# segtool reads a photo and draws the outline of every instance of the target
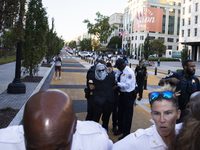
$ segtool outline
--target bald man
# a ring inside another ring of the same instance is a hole
[[[18,150],[25,150],[25,144],[23,134],[24,133],[26,141],[26,150],[55,150],[59,149],[66,150],[93,150],[97,149],[102,150],[110,150],[113,144],[111,140],[109,140],[108,136],[104,128],[99,124],[92,121],[77,121],[77,118],[75,114],[74,107],[72,101],[67,94],[61,91],[55,90],[49,90],[45,91],[39,92],[32,96],[28,101],[25,106],[24,114],[23,119],[23,126],[16,126],[17,130],[16,134],[18,142],[13,143],[13,141],[8,138],[4,138],[4,143],[0,142],[0,149]],[[15,132],[8,132],[8,128],[6,128],[4,134],[0,134],[0,139],[3,139],[7,133],[10,133],[10,139],[14,133]],[[7,146],[12,145],[12,148]],[[2,128],[0,132],[1,133]],[[21,135],[21,141],[20,138]]]
[[[74,150],[93,150],[97,149],[108,150],[112,148],[112,142],[108,138],[107,134],[102,127],[98,124],[94,122],[90,121],[82,121],[84,122],[78,121],[77,123],[77,118],[75,114],[74,107],[71,99],[64,92],[55,90],[50,90],[41,92],[40,92],[31,97],[27,103],[25,107],[23,122],[24,126],[25,137],[27,141],[27,149],[41,150],[57,150],[55,149]]]
[[[195,100],[200,99],[200,91],[198,91],[194,92],[190,97],[190,100],[188,104],[187,105],[188,108],[190,108],[190,107],[194,101],[197,101]]]

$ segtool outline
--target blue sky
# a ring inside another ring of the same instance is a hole
[[[47,11],[47,15],[49,19],[49,25],[51,28],[51,18],[54,17],[55,21],[55,29],[58,35],[58,36],[62,36],[64,40],[69,42],[70,41],[74,38],[75,38],[84,33],[87,32],[87,24],[83,23],[84,18],[85,19],[89,19],[92,23],[95,23],[94,19],[96,18],[96,12],[98,11],[105,16],[109,16],[116,12],[119,13],[123,13],[124,8],[127,4],[127,0],[42,0],[43,4],[43,7],[45,7]]]

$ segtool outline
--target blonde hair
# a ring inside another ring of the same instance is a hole
[[[160,88],[155,90],[159,92],[160,91],[171,91],[175,92],[176,88],[176,86],[172,86],[168,83],[166,84],[165,82],[164,86],[163,86]]]

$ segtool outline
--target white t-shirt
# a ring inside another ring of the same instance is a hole
[[[60,57],[61,61],[56,61],[57,57],[56,55],[53,59],[55,62],[55,66],[61,66],[62,57]]]
[[[152,125],[152,126],[146,129],[139,129],[135,132],[130,134],[123,139],[119,141],[114,144],[112,150],[167,150],[168,148],[168,147],[162,139],[158,132],[157,131],[155,125]],[[182,123],[175,125],[175,131],[177,135],[182,127]]]

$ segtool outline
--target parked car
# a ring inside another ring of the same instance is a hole
[[[85,51],[84,52],[80,52],[79,56],[86,57],[91,57],[93,55],[89,52]]]

